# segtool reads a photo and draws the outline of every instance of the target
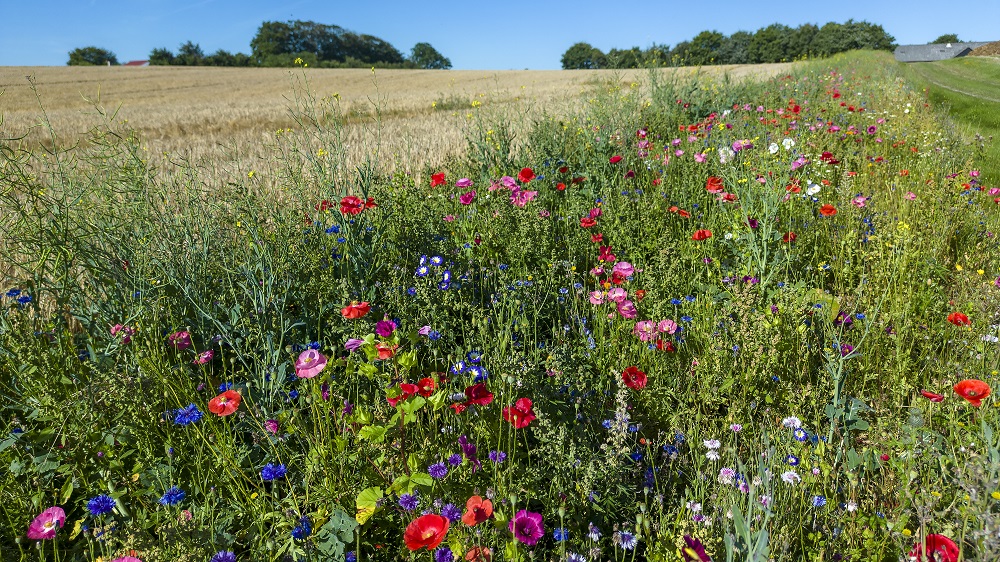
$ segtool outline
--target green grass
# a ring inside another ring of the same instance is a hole
[[[936,62],[901,65],[903,75],[921,87],[924,91],[930,104],[944,106],[959,127],[970,136],[978,134],[986,138],[979,158],[986,183],[1000,181],[1000,58],[986,57],[967,57]]]

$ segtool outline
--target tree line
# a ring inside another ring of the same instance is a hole
[[[182,44],[176,53],[167,48],[154,48],[149,55],[149,65],[212,66],[236,66],[285,67],[297,64],[306,64],[312,67],[341,68],[359,67],[443,69],[451,69],[451,62],[427,42],[417,43],[406,56],[387,41],[371,35],[354,33],[337,26],[308,21],[295,20],[286,22],[264,21],[250,43],[251,54],[234,53],[221,49],[211,54],[205,54],[199,44],[189,41]],[[90,46],[73,50],[69,54],[68,65],[119,65],[116,55],[110,50]]]
[[[585,42],[576,43],[563,54],[561,60],[563,69],[636,68],[666,66],[691,66],[721,64],[752,64],[782,62],[821,57],[856,49],[895,50],[895,39],[880,26],[864,21],[849,20],[844,23],[829,22],[820,27],[813,24],[804,24],[794,28],[776,23],[753,32],[739,31],[727,36],[717,31],[703,31],[690,40],[681,42],[674,46],[655,44],[649,48],[611,49],[607,54]]]

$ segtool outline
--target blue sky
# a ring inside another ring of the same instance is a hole
[[[927,42],[944,33],[956,33],[964,40],[1000,40],[1000,0],[975,0],[951,3],[927,0],[890,1],[862,0],[748,2],[744,0],[622,2],[521,0],[475,1],[364,0],[349,2],[338,0],[107,0],[54,0],[48,1],[0,0],[4,23],[0,39],[0,65],[64,65],[72,48],[93,45],[113,50],[121,61],[147,58],[151,49],[164,46],[174,51],[187,39],[199,44],[207,55],[220,49],[250,53],[249,43],[263,20],[311,20],[381,37],[407,55],[416,42],[427,41],[451,60],[455,69],[557,69],[563,52],[576,41],[586,41],[605,51],[611,48],[646,47],[654,43],[673,45],[709,28],[728,34],[740,30],[752,31],[775,22],[793,26],[805,23],[843,22],[850,18],[881,24],[901,44]]]

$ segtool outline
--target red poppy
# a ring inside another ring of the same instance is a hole
[[[513,407],[504,408],[502,411],[503,418],[512,424],[517,430],[528,426],[536,417],[532,409],[532,401],[528,398],[520,398],[515,403]]]
[[[435,387],[434,379],[426,377],[419,380],[417,384],[418,388],[417,393],[421,396],[428,397],[432,394]]]
[[[735,202],[739,199],[735,194],[729,193],[723,193],[719,196],[718,200],[729,203]]]
[[[227,416],[235,412],[238,408],[242,398],[240,394],[233,390],[226,390],[209,401],[208,407],[209,411],[221,417]]]
[[[945,399],[944,395],[934,393],[927,390],[920,390],[921,394],[932,402],[936,403],[940,403]]]
[[[479,405],[484,406],[490,404],[493,400],[494,396],[486,387],[486,383],[478,383],[468,387],[464,391],[466,398],[465,402],[451,404],[451,408],[458,414],[462,413],[469,405]]]
[[[639,390],[645,387],[647,383],[647,375],[636,366],[630,366],[623,371],[622,376],[625,385],[629,388]]]
[[[446,183],[445,178],[445,172],[437,172],[439,173],[432,174],[431,177],[430,187],[435,187],[440,185],[444,185]]]
[[[581,177],[574,177],[571,181],[572,184],[578,184],[582,183],[586,181],[586,177],[579,176]]]
[[[468,499],[466,505],[466,511],[462,517],[462,522],[469,526],[474,526],[489,519],[493,513],[493,506],[491,500],[482,498],[476,494]]]
[[[784,234],[782,238],[783,242],[788,243],[794,242],[795,241],[797,237],[796,233],[792,232],[787,232],[789,233]]]
[[[833,216],[837,214],[837,209],[832,205],[828,204],[824,204],[819,210],[821,215],[826,216]]]
[[[563,173],[564,174],[568,172],[569,168],[567,166],[563,166],[558,169],[559,173]]]
[[[324,199],[314,207],[317,210],[322,211],[326,211],[332,208],[333,204],[328,200]]]
[[[794,184],[790,184],[786,186],[786,191],[791,193],[796,194],[801,192],[801,187],[798,185]]]
[[[699,229],[692,235],[691,239],[695,241],[702,241],[712,237],[712,231],[705,229]]]
[[[367,302],[363,302],[359,303],[355,301],[341,310],[341,312],[343,317],[349,319],[358,319],[366,315],[370,309],[370,304]]]
[[[991,392],[991,388],[986,382],[975,379],[966,379],[954,385],[953,390],[960,396],[966,400],[974,407],[980,407],[982,400],[989,396]]]
[[[396,407],[399,402],[404,401],[416,395],[419,389],[418,386],[411,383],[400,383],[397,396],[387,397],[387,401],[392,407]],[[390,389],[391,392],[394,392],[394,389]]]
[[[603,235],[602,233],[598,233],[591,236],[591,241],[594,243],[598,243],[603,241]]]
[[[688,218],[690,217],[690,213],[687,211],[682,209],[678,211],[679,216],[683,217],[684,218]]]
[[[724,190],[723,184],[723,180],[718,177],[712,176],[707,179],[706,185],[706,190],[710,193],[717,194],[715,193],[720,193]]]
[[[609,159],[609,163],[611,164],[615,164],[621,161],[622,160],[622,156],[618,155],[614,155]]]
[[[385,360],[390,359],[394,355],[397,348],[399,347],[398,344],[389,344],[384,342],[380,342],[376,344],[377,358],[380,360]]]
[[[476,546],[472,548],[466,553],[465,558],[467,562],[492,562],[492,551],[487,547]]]
[[[909,559],[919,562],[957,562],[959,558],[960,550],[956,543],[947,537],[940,534],[931,534],[926,536],[925,540],[923,545],[919,544],[914,545],[909,554]],[[926,551],[926,559],[924,554]]]
[[[566,188],[566,184],[559,182],[556,187],[558,191],[564,191]]]
[[[581,227],[585,228],[589,228],[595,226],[598,222],[596,220],[588,216],[589,217],[581,217],[580,222]]]
[[[429,550],[433,550],[442,542],[448,531],[450,523],[446,517],[431,513],[416,518],[408,525],[404,533],[404,541],[408,549],[412,551],[425,547]]]
[[[676,349],[672,342],[663,340],[658,338],[656,346],[659,351],[665,351],[669,353],[672,353],[676,351]]]
[[[644,299],[646,295],[646,291],[641,289],[635,291],[635,295],[636,299],[640,301]]]
[[[535,174],[531,168],[525,167],[518,173],[518,179],[521,183],[526,184],[535,178]]]
[[[365,204],[364,208],[367,209],[373,208],[378,206],[372,197],[368,197],[365,202]]]
[[[350,195],[352,196],[346,196],[340,200],[340,212],[345,215],[356,215],[361,213],[365,208],[365,202],[357,196]]]
[[[971,323],[967,315],[959,312],[953,312],[948,315],[947,320],[951,323],[959,327],[964,326],[971,326]]]

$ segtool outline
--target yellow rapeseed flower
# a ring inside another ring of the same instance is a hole
[[[996,500],[1000,500],[1000,491],[995,491],[991,493],[991,497]]]

